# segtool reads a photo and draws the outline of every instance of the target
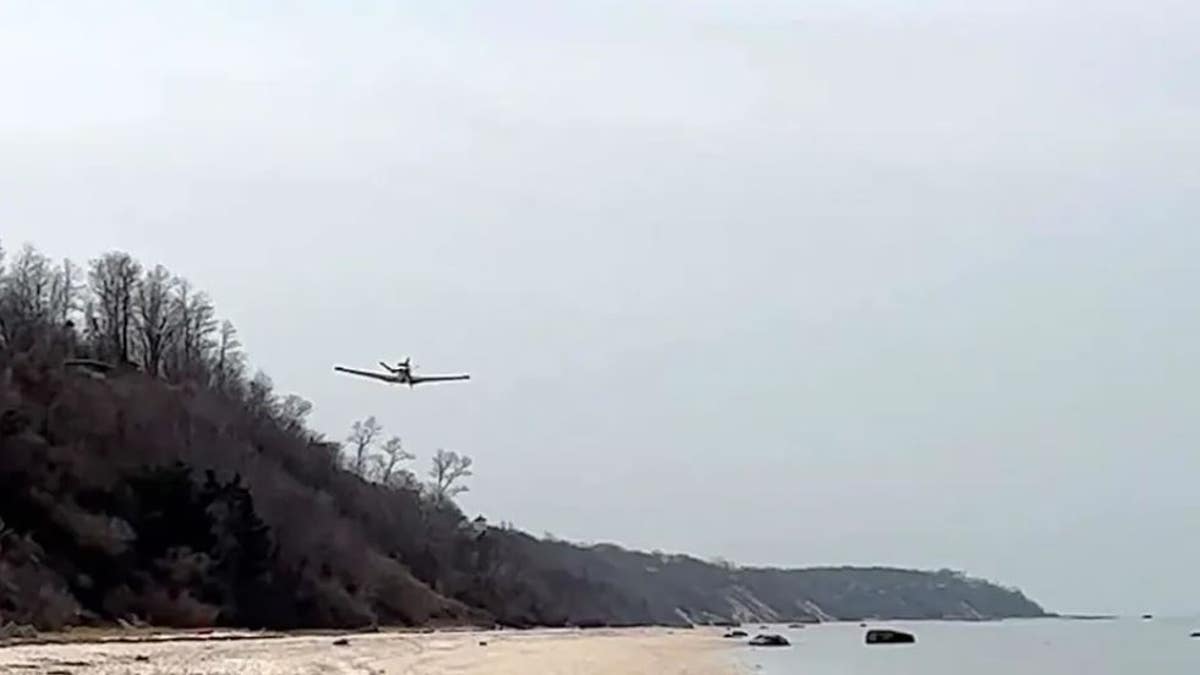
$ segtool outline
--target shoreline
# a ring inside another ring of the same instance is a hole
[[[259,629],[232,627],[174,628],[170,627],[105,625],[99,626],[79,626],[57,631],[40,632],[30,637],[0,637],[0,651],[11,647],[48,645],[191,642],[209,642],[282,639],[304,637],[337,637],[380,634],[399,635],[441,635],[461,633],[480,634],[523,634],[570,633],[593,634],[609,632],[653,631],[711,633],[718,635],[732,628],[751,630],[763,624],[756,621],[738,623],[698,624],[689,627],[663,624],[656,625],[608,626],[570,626],[498,627],[490,628],[477,625],[450,623],[432,626],[382,626],[375,628],[343,628]],[[987,623],[1004,621],[1049,619],[1070,620],[1114,620],[1122,617],[1114,615],[1097,615],[1048,614],[1037,617],[991,617],[984,619],[909,618],[905,619],[840,619],[818,622],[802,622],[804,626],[873,623],[897,621],[913,622]],[[791,624],[783,621],[766,624],[778,628]]]
[[[73,675],[99,675],[200,672],[210,675],[270,675],[299,672],[419,672],[431,675],[517,674],[680,675],[739,675],[745,672],[730,644],[714,629],[634,628],[559,629],[479,630],[346,632],[317,635],[181,634],[153,636],[118,636],[114,639],[11,645],[0,650],[0,672],[48,673],[68,667]]]
[[[696,626],[689,628],[667,625],[617,626],[542,626],[523,628],[498,627],[490,628],[467,624],[448,624],[436,626],[384,626],[373,628],[337,628],[259,629],[236,627],[181,628],[148,626],[79,626],[56,631],[39,632],[29,637],[0,637],[0,649],[23,646],[86,644],[149,643],[261,640],[307,637],[328,637],[333,639],[355,635],[392,634],[404,635],[478,633],[524,634],[541,633],[594,633],[604,631],[624,631],[647,630],[677,631],[697,629],[722,630],[719,626]]]

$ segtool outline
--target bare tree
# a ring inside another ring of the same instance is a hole
[[[254,417],[260,420],[270,420],[276,417],[278,403],[275,395],[273,382],[270,377],[260,370],[256,372],[252,380],[248,383],[246,392],[245,403],[246,407]]]
[[[0,346],[8,346],[10,341],[9,334],[12,329],[9,325],[11,318],[8,311],[9,299],[8,300],[9,288],[9,282],[7,277],[4,263],[5,251],[2,245],[0,245]]]
[[[27,321],[49,319],[51,294],[54,272],[50,259],[39,252],[30,244],[26,244],[12,261],[7,280],[6,294],[11,304],[11,308]]]
[[[305,430],[305,419],[312,409],[312,403],[300,396],[293,394],[289,394],[278,404],[278,414],[279,420],[285,429],[293,433],[299,433]]]
[[[81,296],[85,287],[82,281],[83,275],[78,266],[68,259],[64,259],[55,271],[54,278],[52,283],[51,298],[52,319],[61,326],[65,326],[71,319],[74,313],[80,309]]]
[[[216,388],[224,392],[228,392],[231,385],[240,381],[244,375],[245,365],[245,358],[241,350],[241,344],[237,336],[236,329],[230,321],[226,320],[220,326],[213,366],[213,383]]]
[[[416,458],[415,456],[403,449],[402,440],[397,436],[393,436],[383,443],[380,454],[376,457],[377,465],[376,475],[379,482],[385,485],[394,486],[408,484],[413,480],[410,473],[400,468],[400,464]]]
[[[382,427],[374,416],[369,416],[365,420],[353,422],[351,433],[347,438],[352,455],[348,460],[349,469],[358,476],[366,477],[372,447],[382,433]]]
[[[134,296],[141,274],[141,266],[126,253],[117,251],[108,253],[91,262],[89,272],[89,283],[95,302],[89,328],[99,340],[104,355],[123,363],[130,361],[134,318]]]
[[[429,489],[434,500],[440,502],[450,499],[469,490],[467,486],[460,483],[461,480],[474,474],[471,470],[472,460],[469,456],[459,454],[453,451],[439,449],[432,459],[432,467],[429,474],[432,479],[429,483]]]
[[[0,328],[6,343],[11,344],[21,336],[29,339],[38,328],[51,322],[53,311],[53,286],[55,278],[55,270],[49,259],[27,243],[12,261],[10,269],[3,279],[3,294],[0,309]]]
[[[158,265],[148,272],[138,286],[135,299],[135,307],[143,367],[146,372],[156,376],[160,373],[166,351],[175,338],[179,327],[175,321],[177,317],[171,310],[171,295],[175,281],[164,267]]]
[[[178,325],[178,338],[174,344],[174,353],[171,359],[171,377],[177,380],[198,379],[203,377],[205,368],[210,361],[206,357],[218,346],[214,336],[217,330],[214,307],[206,294],[202,292],[194,292],[190,283],[184,279],[176,279],[174,286],[175,291],[172,306],[173,321]]]

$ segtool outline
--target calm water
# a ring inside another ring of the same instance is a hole
[[[1200,639],[1189,638],[1190,633],[1200,630],[1200,620],[1155,619],[1151,621],[1120,619],[1109,621],[1079,621],[1046,619],[977,623],[925,622],[872,622],[869,627],[896,628],[913,633],[918,638],[915,645],[864,645],[865,630],[857,624],[825,624],[797,630],[775,625],[768,631],[759,631],[757,625],[744,627],[752,636],[759,632],[776,632],[790,639],[792,647],[776,648],[741,647],[740,659],[765,675],[1027,675],[1200,675]]]

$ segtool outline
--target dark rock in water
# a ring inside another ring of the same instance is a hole
[[[748,642],[752,646],[767,646],[771,647],[780,646],[790,646],[790,642],[781,635],[773,634],[760,634]]]
[[[21,639],[31,639],[37,637],[37,631],[33,626],[20,624],[10,621],[0,626],[0,639],[8,639],[12,638]]]
[[[867,627],[868,624],[864,622],[860,622],[859,626],[864,628]]]
[[[873,629],[866,632],[866,644],[898,644],[915,643],[916,639],[912,634],[900,631],[883,629]]]
[[[489,642],[485,641],[481,641],[477,644],[479,644],[479,646],[487,646]]]
[[[149,656],[145,655],[136,655],[133,659],[137,662],[148,662],[149,660]]]
[[[349,640],[345,638],[341,638],[332,642],[333,646],[349,646]]]
[[[1195,638],[1200,638],[1200,631],[1195,632],[1191,633],[1190,637]]]
[[[804,629],[805,625],[798,623],[793,623],[788,625],[789,630],[790,629]]]
[[[723,638],[741,638],[748,637],[748,633],[744,631],[740,630],[733,630],[724,634]]]
[[[1142,619],[1147,620],[1153,619],[1154,618],[1152,614],[1144,614],[1143,616],[1142,614]]]

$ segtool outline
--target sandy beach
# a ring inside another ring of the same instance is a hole
[[[579,631],[565,630],[425,633],[388,632],[339,636],[300,636],[258,639],[153,640],[129,642],[98,642],[12,646],[0,649],[0,672],[87,675],[141,675],[169,673],[251,675],[318,673],[457,675],[489,674],[502,675],[604,674],[619,675],[732,675],[741,672],[718,632],[706,630],[624,629]],[[338,639],[346,639],[348,645],[334,646]]]

